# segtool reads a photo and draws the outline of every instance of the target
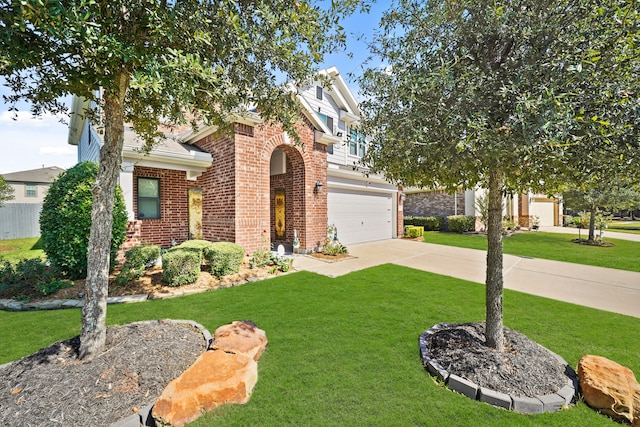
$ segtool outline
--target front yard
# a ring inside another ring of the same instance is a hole
[[[631,241],[609,238],[605,232],[604,241],[614,243],[609,247],[602,247],[576,244],[571,241],[579,236],[575,235],[539,232],[523,232],[514,234],[503,239],[503,253],[508,254],[567,262],[632,271],[640,272],[640,243]],[[424,241],[430,243],[483,250],[487,250],[487,242],[486,235],[478,234],[464,234],[433,232],[424,232]]]
[[[252,320],[268,334],[269,346],[260,361],[260,378],[248,405],[229,406],[202,417],[193,426],[226,425],[317,425],[348,426],[361,425],[554,426],[617,425],[580,402],[569,410],[541,415],[522,415],[495,408],[454,393],[435,383],[422,367],[418,349],[418,336],[434,324],[445,322],[472,322],[484,319],[484,285],[391,265],[384,265],[333,279],[304,271],[240,286],[190,296],[131,304],[108,306],[107,322],[113,325],[160,318],[190,319],[200,323],[212,331],[220,325],[241,319]],[[505,326],[519,331],[563,357],[574,367],[584,353],[603,355],[640,373],[640,347],[636,344],[640,331],[640,319],[610,313],[505,290]],[[0,364],[31,353],[56,341],[73,337],[80,332],[80,312],[76,309],[41,312],[0,312]]]

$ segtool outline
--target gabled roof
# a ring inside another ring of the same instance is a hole
[[[60,173],[64,172],[66,170],[55,166],[45,167],[29,170],[3,174],[2,175],[6,182],[17,182],[40,183],[52,183]]]

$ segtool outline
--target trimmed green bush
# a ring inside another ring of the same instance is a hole
[[[413,238],[420,237],[424,235],[424,227],[420,226],[408,226],[406,227],[405,228],[405,232],[408,237]]]
[[[217,277],[238,273],[242,264],[245,254],[245,249],[235,243],[225,242],[212,242],[202,250],[204,258],[211,268],[211,273]]]
[[[132,248],[125,253],[125,261],[121,270],[116,279],[116,281],[119,285],[123,285],[129,281],[142,276],[146,268],[151,267],[160,256],[160,246],[154,245],[141,245]]]
[[[98,170],[98,164],[91,162],[82,162],[60,174],[50,187],[46,195],[40,217],[41,243],[51,265],[56,267],[61,273],[72,279],[85,277],[87,273],[87,261],[88,243],[91,226],[91,214],[93,199],[92,189]],[[117,186],[114,201],[112,235],[110,252],[111,256],[111,266],[115,265],[115,260],[119,246],[123,243],[126,237],[127,215],[123,196],[121,190]]]
[[[442,216],[423,216],[419,217],[413,217],[413,225],[425,227],[424,228],[425,231],[440,231],[443,229],[445,222],[445,218]]]
[[[447,217],[448,223],[448,227],[449,231],[454,232],[461,233],[471,231],[475,231],[475,227],[476,217],[472,216],[455,215]]]
[[[403,222],[406,227],[411,225],[424,227],[424,231],[440,231],[444,229],[445,221],[445,217],[441,216],[409,216],[404,218]]]
[[[163,270],[162,281],[169,286],[178,286],[195,282],[199,278],[202,259],[202,253],[200,249],[196,248],[175,248],[162,254],[162,260]]]

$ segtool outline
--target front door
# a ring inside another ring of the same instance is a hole
[[[189,232],[189,239],[202,239],[203,234],[202,219],[202,189],[196,188],[190,188],[188,191],[188,197],[189,201],[188,210]]]

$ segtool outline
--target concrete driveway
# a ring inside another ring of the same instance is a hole
[[[640,318],[640,273],[509,255],[504,255],[504,284],[505,288],[549,298]],[[394,239],[353,245],[349,246],[350,259],[329,263],[309,256],[295,255],[293,268],[334,277],[382,264],[390,263],[485,284],[486,264],[486,251],[431,244],[410,240]]]

